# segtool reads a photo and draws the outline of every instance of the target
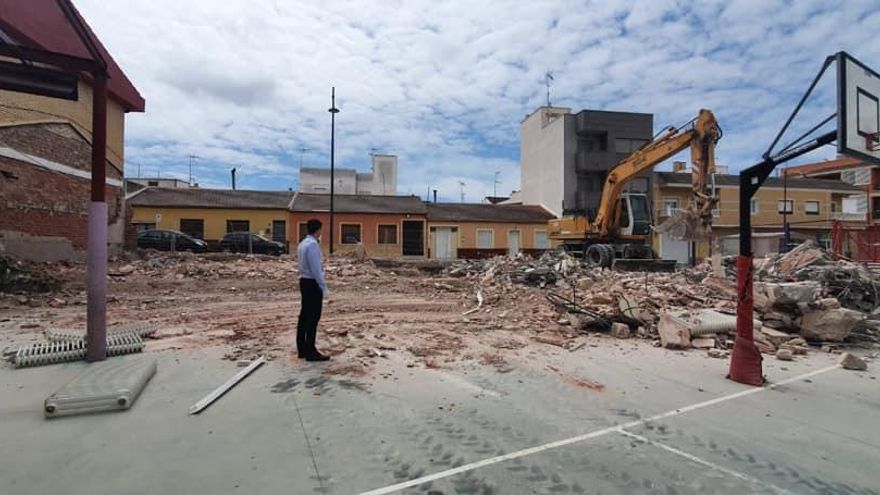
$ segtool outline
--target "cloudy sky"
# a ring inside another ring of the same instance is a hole
[[[519,187],[519,124],[524,116],[545,101],[544,73],[553,72],[552,103],[559,106],[654,113],[656,130],[691,119],[701,107],[713,109],[725,132],[718,159],[735,171],[756,161],[829,54],[845,49],[869,65],[880,68],[880,45],[875,38],[880,15],[876,0],[818,1],[679,1],[669,0],[576,2],[548,0],[513,1],[359,0],[354,1],[228,0],[77,0],[75,4],[147,100],[147,113],[128,115],[126,141],[127,175],[155,176],[187,178],[188,155],[198,155],[193,176],[204,187],[229,187],[229,169],[237,166],[239,187],[251,189],[295,188],[301,159],[305,166],[329,166],[330,86],[337,87],[337,166],[369,170],[371,152],[398,154],[400,171],[399,192],[425,195],[429,188],[438,188],[443,199],[458,200],[460,179],[470,202],[492,193],[495,171],[500,170],[499,196]],[[828,79],[798,125],[805,130],[834,110],[831,98],[832,78]],[[811,156],[818,159],[835,155],[828,147]]]

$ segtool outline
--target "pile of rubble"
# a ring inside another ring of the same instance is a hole
[[[603,331],[620,338],[633,336],[655,339],[656,345],[668,348],[704,348],[714,357],[724,357],[732,346],[736,325],[736,298],[735,274],[716,274],[710,263],[672,273],[619,272],[589,267],[560,251],[547,253],[536,259],[520,256],[454,262],[445,271],[449,277],[464,277],[481,293],[490,294],[517,286],[533,286],[543,289],[547,298],[557,309],[557,323],[584,331]],[[808,344],[880,343],[880,333],[867,323],[870,313],[880,314],[880,278],[859,264],[833,260],[814,244],[806,243],[788,253],[756,261],[755,304],[755,341],[763,353],[778,353],[782,359],[807,352]]]
[[[123,280],[127,277],[144,277],[163,280],[168,279],[205,279],[212,280],[236,278],[256,278],[273,280],[296,277],[296,264],[286,257],[274,257],[266,255],[245,255],[221,253],[195,254],[187,252],[178,253],[156,253],[139,258],[121,259],[109,269],[108,276],[113,280]]]
[[[40,264],[4,258],[0,257],[0,293],[35,292],[48,292],[57,289],[60,284],[59,279],[52,272],[51,266],[40,266]]]
[[[824,251],[808,240],[787,253],[766,258],[756,269],[756,279],[768,282],[813,281],[819,284],[823,295],[837,299],[842,307],[866,313],[880,314],[880,277],[861,264],[842,260],[834,260]]]

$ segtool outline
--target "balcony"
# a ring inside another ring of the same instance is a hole
[[[831,220],[847,221],[858,222],[862,222],[866,221],[867,213],[857,213],[835,212],[831,212]]]

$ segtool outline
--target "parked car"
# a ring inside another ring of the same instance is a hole
[[[142,232],[138,235],[137,242],[137,247],[145,249],[153,249],[165,251],[188,251],[200,253],[207,251],[207,243],[203,240],[195,238],[179,231],[155,229]]]
[[[261,235],[248,232],[229,232],[220,240],[220,246],[221,250],[239,253],[249,253],[277,255],[283,254],[287,248],[283,243],[271,240]]]

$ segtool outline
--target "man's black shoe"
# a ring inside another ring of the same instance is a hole
[[[305,357],[306,361],[314,362],[319,361],[326,361],[330,360],[330,357],[328,356],[323,355],[317,352],[314,353]]]

